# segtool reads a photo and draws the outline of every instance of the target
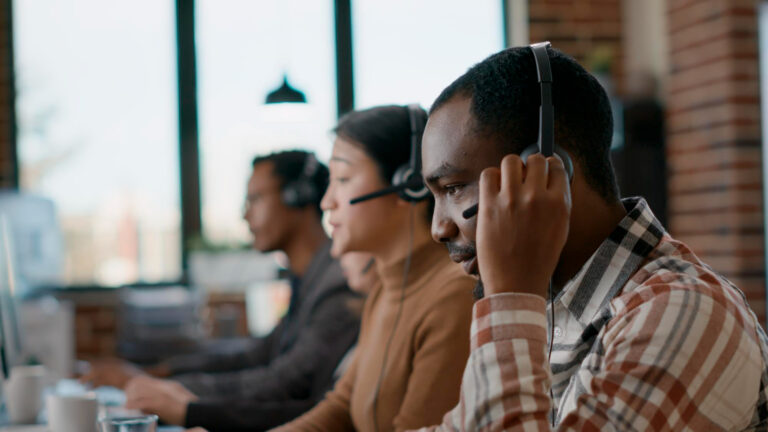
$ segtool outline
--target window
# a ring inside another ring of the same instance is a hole
[[[504,48],[504,39],[502,2],[498,0],[478,0],[470,2],[459,0],[425,0],[421,1],[403,0],[375,1],[355,0],[352,5],[355,92],[356,106],[360,108],[393,103],[404,104],[416,102],[428,109],[440,91],[474,64]]]
[[[198,0],[196,14],[199,124],[200,132],[202,213],[204,238],[214,243],[244,243],[250,241],[246,223],[242,219],[242,207],[253,156],[285,149],[307,148],[317,152],[321,161],[329,158],[331,147],[329,133],[336,120],[336,101],[333,3],[329,0],[225,0]],[[285,75],[290,84],[304,93],[308,102],[306,106],[264,105],[267,94],[281,85]]]
[[[17,144],[22,191],[48,197],[55,202],[65,243],[64,285],[115,285],[178,280],[181,275],[181,244],[176,31],[174,0],[138,0],[126,3],[107,3],[97,0],[29,0],[13,2],[17,103]],[[313,149],[323,161],[331,152],[330,131],[337,119],[336,94],[334,2],[330,0],[198,0],[195,4],[195,32],[202,227],[204,239],[219,245],[241,245],[250,240],[241,212],[251,160],[256,155],[291,148]],[[497,0],[459,1],[352,1],[352,13],[356,107],[361,108],[379,104],[420,102],[426,109],[442,88],[476,62],[504,47],[502,3]],[[284,78],[306,95],[307,105],[264,105],[266,95],[281,85]]]
[[[170,0],[136,0],[129,2],[104,2],[100,0],[25,0],[14,2],[15,52],[17,83],[18,149],[22,191],[47,196],[55,202],[65,244],[64,283],[114,285],[143,281],[148,282],[178,279],[181,273],[176,74],[174,2]]]

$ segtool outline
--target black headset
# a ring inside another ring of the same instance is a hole
[[[552,92],[553,78],[547,49],[551,47],[551,42],[542,42],[529,45],[534,56],[541,96],[541,103],[539,111],[539,130],[537,143],[529,146],[519,155],[525,164],[530,155],[540,153],[546,157],[550,157],[554,154],[558,155],[563,162],[569,180],[573,179],[573,163],[567,152],[554,144],[554,106],[552,100]],[[463,218],[468,219],[476,215],[478,210],[478,205],[476,204],[463,212]]]
[[[395,193],[402,199],[409,202],[417,202],[422,201],[431,195],[423,180],[421,170],[421,139],[424,131],[425,121],[420,121],[419,117],[421,109],[418,105],[413,104],[406,107],[408,112],[410,125],[411,137],[411,149],[409,162],[398,167],[395,171],[392,180],[392,186],[349,200],[352,205],[382,196]]]
[[[320,194],[313,180],[319,169],[319,163],[313,153],[307,152],[304,161],[303,167],[299,177],[285,184],[281,191],[281,196],[283,203],[289,206],[299,208],[311,205],[317,205],[320,198]]]

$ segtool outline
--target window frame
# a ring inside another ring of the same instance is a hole
[[[202,233],[202,211],[200,179],[199,138],[196,49],[195,44],[195,0],[175,0],[175,23],[177,66],[178,145],[180,184],[179,183],[181,223],[181,277],[177,280],[149,283],[138,281],[128,285],[140,287],[157,287],[173,285],[188,285],[188,264],[189,250],[187,246],[191,239],[198,238]],[[355,108],[353,42],[351,0],[333,0],[334,15],[337,114],[341,116]],[[0,172],[0,183],[15,190],[19,190],[19,164],[17,146],[16,93],[13,41],[13,3],[20,0],[5,1],[6,26],[4,35],[6,58],[1,60],[8,73],[8,96],[5,102],[9,112],[8,155],[7,165]],[[500,0],[502,4],[502,30],[508,45],[512,42],[510,32],[514,26],[509,13],[516,9],[509,6],[519,0]],[[80,285],[67,284],[59,288],[70,290],[91,290],[112,289],[117,287],[94,284]]]

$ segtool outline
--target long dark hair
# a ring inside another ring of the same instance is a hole
[[[408,106],[388,105],[350,112],[342,117],[334,129],[335,135],[361,148],[369,157],[375,161],[382,179],[387,184],[391,184],[393,174],[398,167],[409,162],[411,145],[411,129]],[[419,122],[426,123],[427,113],[422,109],[418,109]]]

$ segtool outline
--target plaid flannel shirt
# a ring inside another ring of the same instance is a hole
[[[463,378],[460,403],[444,417],[442,425],[421,429],[433,431],[652,430],[767,430],[768,338],[739,290],[697,258],[688,247],[668,236],[643,199],[624,199],[628,214],[554,301],[554,328],[548,326],[549,307],[542,297],[514,293],[489,296],[475,304],[471,336],[471,353]],[[549,330],[555,337],[550,361],[548,357]]]

